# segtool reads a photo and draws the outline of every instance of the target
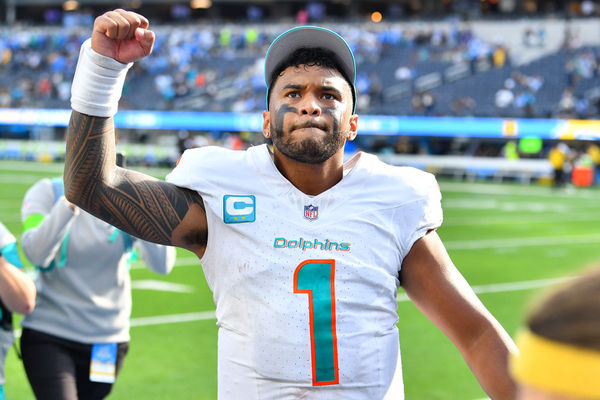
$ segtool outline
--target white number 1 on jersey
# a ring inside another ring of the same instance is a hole
[[[298,265],[294,274],[294,293],[306,293],[308,297],[310,330],[313,386],[338,384],[339,380],[336,329],[335,298],[334,282],[335,268],[335,260],[327,259],[323,260],[307,260]]]

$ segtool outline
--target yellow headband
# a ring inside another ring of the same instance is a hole
[[[510,370],[512,375],[518,382],[552,393],[588,399],[600,399],[600,352],[562,343],[544,338],[525,329],[517,335],[516,342],[520,352],[518,356],[512,355],[510,361]]]

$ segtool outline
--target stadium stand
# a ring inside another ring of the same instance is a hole
[[[533,51],[537,58],[532,58],[526,41],[515,47],[507,47],[496,37],[485,37],[477,34],[480,23],[445,22],[432,26],[388,24],[334,25],[349,40],[355,51],[360,74],[356,85],[363,96],[358,110],[363,113],[393,115],[464,115],[510,117],[551,117],[561,115],[560,101],[567,89],[572,90],[575,116],[582,118],[596,117],[600,86],[598,75],[598,46],[578,42],[569,44],[565,35],[546,40],[543,51]],[[138,63],[131,72],[124,91],[122,107],[131,109],[227,111],[253,112],[263,110],[265,89],[260,61],[266,45],[284,27],[278,24],[238,24],[203,27],[166,25],[155,27],[158,37],[153,56]],[[0,30],[0,107],[46,107],[67,108],[70,84],[79,45],[88,33],[84,27],[68,28],[5,27]],[[508,104],[500,107],[496,102],[496,94],[504,85],[509,85]],[[566,28],[555,23],[548,30],[555,31]],[[517,23],[513,34],[522,37]],[[512,24],[506,23],[502,26],[509,33]],[[522,54],[529,55],[523,63]]]

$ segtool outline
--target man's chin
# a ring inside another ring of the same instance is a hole
[[[289,158],[299,162],[310,164],[321,164],[328,160],[332,155],[330,150],[326,148],[322,142],[314,140],[303,140],[298,142],[296,146],[279,146],[275,145],[280,152]]]

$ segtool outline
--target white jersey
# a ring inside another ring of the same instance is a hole
[[[203,197],[208,223],[208,244],[201,262],[209,285],[213,292],[219,329],[218,372],[220,399],[364,399],[403,398],[397,323],[397,294],[401,264],[416,240],[442,223],[441,193],[433,175],[408,167],[392,167],[365,153],[359,153],[346,164],[352,169],[337,185],[316,196],[305,195],[283,177],[275,166],[266,144],[243,151],[234,151],[213,147],[186,150],[177,166],[167,177],[167,181],[196,191]]]

